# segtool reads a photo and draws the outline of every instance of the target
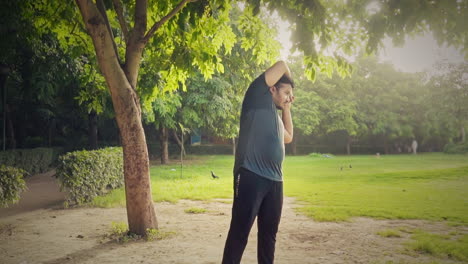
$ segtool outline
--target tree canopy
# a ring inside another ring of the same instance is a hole
[[[431,1],[421,0],[402,1],[396,0],[381,1],[373,0],[328,1],[312,0],[300,0],[296,1],[278,0],[265,1],[257,0],[246,2],[253,7],[254,13],[262,12],[261,7],[265,7],[267,13],[278,12],[281,18],[290,22],[291,26],[293,49],[303,52],[304,56],[305,74],[314,81],[317,72],[322,72],[330,75],[335,70],[342,76],[349,74],[351,69],[350,65],[346,58],[358,54],[363,44],[369,54],[382,47],[384,37],[390,37],[395,44],[403,44],[406,36],[421,34],[432,31],[439,44],[447,44],[462,50],[465,56],[468,56],[468,30],[465,25],[465,20],[468,15],[468,3],[464,1],[438,0]]]

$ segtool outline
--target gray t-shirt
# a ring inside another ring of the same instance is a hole
[[[251,83],[246,93],[243,101],[241,114],[239,139],[237,147],[234,169],[234,175],[237,175],[239,169],[242,167],[271,180],[278,181],[282,181],[282,162],[285,156],[284,137],[284,128],[283,123],[278,114],[270,92],[265,80],[264,72]]]

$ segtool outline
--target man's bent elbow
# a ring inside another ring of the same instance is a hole
[[[289,137],[285,137],[284,139],[284,143],[287,144],[291,143],[293,141],[293,137],[291,136]]]

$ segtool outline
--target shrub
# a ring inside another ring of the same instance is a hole
[[[23,149],[11,150],[0,152],[0,164],[13,167],[20,168],[28,172],[30,175],[47,171],[57,161],[58,155],[64,151],[60,148],[37,148],[33,149]]]
[[[10,167],[4,165],[0,165],[0,207],[8,207],[8,205],[18,202],[20,197],[20,193],[26,189],[24,178],[25,174],[28,174],[23,170],[18,168]]]
[[[444,153],[451,154],[464,154],[468,153],[468,142],[464,142],[466,143],[459,143],[457,144],[453,143],[449,143],[444,146]]]
[[[123,153],[121,148],[110,147],[98,150],[90,151],[77,151],[68,153],[60,157],[58,163],[57,171],[55,176],[59,179],[61,189],[67,191],[68,195],[66,203],[74,203],[78,205],[90,202],[97,196],[107,193],[109,190],[118,188],[122,186],[124,182],[123,171]]]

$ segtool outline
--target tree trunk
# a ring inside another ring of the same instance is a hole
[[[347,152],[347,155],[351,155],[351,146],[352,140],[351,136],[348,136],[346,148]]]
[[[136,81],[138,74],[139,64],[131,63],[123,69],[115,52],[112,37],[107,29],[106,22],[93,1],[83,0],[76,0],[88,32],[92,38],[96,53],[99,67],[105,79],[110,92],[122,141],[124,161],[124,177],[126,197],[127,216],[130,232],[140,235],[146,235],[147,229],[158,228],[152,197],[149,169],[149,159],[147,146],[141,118],[141,111],[139,99],[136,93]],[[140,57],[144,46],[133,43],[126,46],[134,48],[131,52],[127,49],[127,56],[132,53],[132,56]],[[137,34],[141,35],[140,31],[133,31],[134,37],[129,41],[138,41]]]
[[[52,147],[54,135],[55,135],[56,125],[56,119],[54,118],[52,118],[50,122],[49,128],[49,132],[48,145],[50,147]]]
[[[126,194],[127,214],[130,232],[142,235],[146,235],[146,230],[150,228],[157,228],[157,221],[152,198],[151,186],[149,170],[149,160],[147,146],[140,115],[135,114],[135,105],[130,113],[126,113],[119,107],[113,107],[120,110],[117,115],[116,114],[123,143],[125,188]]]
[[[2,138],[3,150],[6,150],[6,81],[8,76],[9,70],[9,69],[6,65],[2,64],[0,64],[0,85],[2,89],[2,99],[3,115]]]
[[[293,139],[291,143],[291,151],[292,155],[295,155],[293,156],[297,155],[297,150],[296,137],[293,137]]]
[[[160,137],[161,155],[161,164],[168,164],[169,160],[168,143],[169,139],[168,130],[167,128],[161,125],[159,130],[160,132]]]
[[[387,138],[388,137],[384,136],[384,150],[385,154],[388,154],[389,152],[388,147]]]
[[[182,141],[179,137],[176,130],[172,130],[174,139],[175,139],[178,145],[181,149],[182,156],[185,157],[186,155],[185,147],[184,146],[184,142],[182,142]]]
[[[465,128],[463,125],[461,128],[461,142],[464,143],[466,138],[466,135]]]
[[[236,142],[235,138],[236,137],[232,138],[232,146],[233,148],[232,147],[233,152],[233,156],[236,156]]]
[[[92,150],[97,149],[98,147],[98,132],[97,119],[97,115],[96,111],[91,111],[88,115],[88,120],[89,138],[88,136],[89,148]]]
[[[14,131],[14,127],[13,124],[12,117],[9,105],[7,103],[6,108],[6,113],[7,127],[6,125],[8,132],[7,130],[8,136],[10,141],[9,146],[10,149],[16,149],[16,139]]]

